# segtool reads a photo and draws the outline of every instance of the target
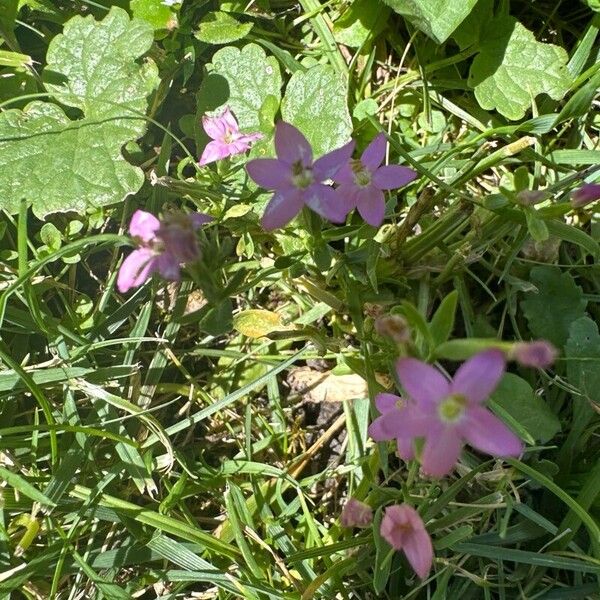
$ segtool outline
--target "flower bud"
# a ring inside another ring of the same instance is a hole
[[[600,199],[600,184],[585,184],[571,195],[571,204],[573,208],[580,208],[599,199]]]
[[[403,344],[409,342],[411,338],[411,334],[409,326],[407,322],[403,317],[396,315],[388,315],[377,318],[374,324],[375,331],[380,335],[384,337],[388,337],[398,344]]]
[[[530,342],[522,342],[515,345],[511,353],[513,359],[523,366],[542,369],[547,368],[553,364],[557,356],[558,352],[554,346],[549,342],[545,340],[538,340]]]
[[[347,500],[344,506],[340,518],[341,524],[345,527],[368,527],[372,521],[372,510],[370,506],[352,497]]]

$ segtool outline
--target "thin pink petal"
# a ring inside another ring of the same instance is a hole
[[[275,146],[278,158],[290,164],[300,161],[303,165],[308,165],[312,164],[312,149],[309,143],[303,134],[295,126],[283,121],[279,121],[276,126],[275,133]]]
[[[333,178],[339,170],[347,164],[351,157],[356,143],[352,140],[340,148],[326,154],[314,162],[313,169],[313,173],[316,181],[322,182]]]
[[[130,253],[122,263],[117,276],[117,288],[122,294],[133,288],[140,286],[148,279],[155,268],[155,256],[152,250],[148,248],[139,248]]]
[[[264,134],[257,132],[256,133],[244,134],[240,134],[237,140],[238,141],[248,144],[259,140],[264,138]]]
[[[188,215],[190,221],[194,230],[199,229],[203,225],[214,220],[212,216],[199,212],[195,212]]]
[[[299,213],[303,206],[302,196],[301,192],[292,189],[284,192],[277,192],[269,202],[261,220],[262,227],[266,230],[271,230],[282,227],[288,223]]]
[[[486,400],[497,386],[505,371],[506,365],[504,353],[499,350],[491,349],[477,354],[465,362],[457,371],[452,381],[451,393],[463,395],[471,403],[480,403]]]
[[[303,193],[304,203],[324,218],[335,223],[341,223],[345,221],[347,212],[345,203],[341,201],[336,191],[331,187],[318,183],[312,183]]]
[[[241,154],[249,150],[250,146],[249,142],[245,141],[239,138],[229,143],[229,153],[231,156]]]
[[[362,218],[369,224],[375,227],[379,227],[383,222],[385,215],[385,200],[383,192],[375,187],[373,184],[363,189],[358,190],[356,195],[357,199],[357,209]]]
[[[461,434],[468,443],[479,451],[495,456],[506,457],[510,456],[517,457],[523,452],[523,444],[517,435],[512,432],[502,421],[488,410],[479,406],[471,406],[466,412],[464,419],[460,422],[459,427]]]
[[[168,280],[177,281],[180,279],[180,268],[179,261],[175,255],[169,252],[164,252],[156,258],[156,269],[163,278]]]
[[[386,416],[382,415],[377,418],[369,425],[368,430],[368,434],[374,441],[379,442],[387,441],[392,439],[387,433],[384,429],[384,425],[386,421]]]
[[[407,438],[398,438],[397,441],[397,450],[398,456],[407,462],[414,459],[415,455],[413,439]]]
[[[428,364],[413,358],[400,358],[396,364],[396,371],[399,379],[403,387],[409,396],[423,409],[434,409],[439,401],[449,395],[450,391],[450,384],[446,378],[435,368]]]
[[[347,185],[343,184],[335,189],[338,198],[337,201],[341,211],[345,212],[346,215],[352,211],[357,205],[357,189],[355,185]]]
[[[407,167],[396,165],[381,166],[374,172],[372,181],[375,186],[382,190],[390,190],[402,187],[413,181],[417,177],[417,173],[413,170]]]
[[[231,154],[231,145],[221,141],[212,141],[207,144],[198,163],[202,166],[225,158]]]
[[[225,121],[219,116],[214,116],[204,115],[202,118],[202,122],[203,128],[207,135],[214,140],[223,140],[227,133],[227,129]]]
[[[378,411],[383,414],[398,407],[398,403],[403,401],[400,397],[396,395],[388,393],[380,393],[375,397],[374,401]]]
[[[156,233],[160,227],[160,222],[152,213],[137,209],[131,217],[129,228],[129,234],[133,237],[139,237],[143,242],[147,243],[151,241],[156,237]]]
[[[405,536],[406,538],[404,542],[403,549],[408,561],[417,575],[422,579],[426,577],[430,571],[433,563],[433,548],[430,536],[424,528],[413,530],[410,535]]]
[[[385,439],[411,439],[427,436],[434,429],[439,428],[439,422],[436,418],[421,413],[411,405],[409,405],[403,408],[390,411],[381,416],[382,421],[380,428],[381,432]]]
[[[334,174],[333,179],[336,183],[344,185],[350,185],[355,186],[355,177],[354,172],[351,167],[349,163],[344,165]]]
[[[422,456],[422,468],[424,472],[435,477],[441,477],[452,471],[459,458],[463,444],[460,433],[453,427],[441,427],[436,431],[432,431],[428,434]]]
[[[246,169],[251,178],[260,186],[267,189],[281,189],[291,186],[291,173],[289,165],[277,159],[255,159],[250,161],[246,165]]]
[[[228,106],[227,106],[221,114],[220,117],[221,120],[227,133],[234,136],[239,133],[239,127],[238,123],[233,114]]]
[[[363,153],[360,160],[364,166],[371,171],[373,171],[379,167],[385,158],[385,154],[387,143],[386,135],[380,132],[367,147]]]

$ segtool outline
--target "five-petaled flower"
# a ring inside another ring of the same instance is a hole
[[[414,508],[406,504],[387,507],[380,525],[380,535],[396,550],[403,551],[410,565],[421,579],[425,578],[431,569],[433,558],[433,549],[431,539],[419,514]]]
[[[217,116],[213,116],[203,115],[202,120],[203,128],[207,134],[213,141],[209,142],[205,148],[200,159],[199,164],[204,165],[224,158],[233,155],[241,154],[249,149],[251,143],[264,137],[261,133],[244,134],[240,132],[239,126],[229,107],[225,107],[224,111]]]
[[[401,440],[403,444],[418,438],[425,438],[421,461],[423,471],[433,476],[440,477],[450,472],[456,463],[465,442],[482,452],[495,456],[507,457],[520,455],[523,449],[522,442],[502,421],[482,405],[496,387],[505,370],[505,359],[502,351],[493,349],[479,353],[464,363],[457,371],[451,382],[440,371],[428,364],[413,358],[402,358],[398,360],[396,368],[399,380],[408,397],[405,405],[397,410],[391,406],[391,400],[379,401],[384,413],[372,426],[372,432],[378,440],[389,439]]]
[[[195,232],[203,224],[212,220],[211,216],[200,213],[187,214],[181,213],[172,213],[165,216],[161,221],[150,213],[138,209],[133,215],[130,222],[129,233],[138,242],[138,247],[125,258],[119,270],[117,281],[117,288],[122,293],[141,285],[156,271],[164,278],[170,280],[180,280],[180,264],[191,262],[200,258]]]
[[[270,230],[283,226],[292,220],[305,205],[323,217],[333,222],[344,222],[347,212],[334,189],[323,183],[332,178],[341,167],[350,159],[354,146],[353,140],[342,147],[329,153],[314,161],[312,148],[302,133],[295,126],[280,120],[275,129],[275,147],[278,159],[255,159],[248,162],[246,166],[247,172],[254,181],[264,188],[274,190],[275,194],[269,202],[262,218],[262,225],[265,229]]]
[[[600,184],[594,184],[586,183],[572,194],[571,199],[571,205],[575,208],[580,208],[585,206],[600,199]]]
[[[417,173],[408,167],[393,165],[380,166],[385,158],[386,144],[386,136],[382,133],[375,137],[363,153],[360,159],[352,160],[336,173],[333,178],[336,183],[340,184],[336,191],[339,197],[340,204],[345,207],[347,213],[356,208],[363,219],[372,226],[378,227],[383,223],[385,212],[385,199],[383,190],[391,190],[405,186],[417,177]]]

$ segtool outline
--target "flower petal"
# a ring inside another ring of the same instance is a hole
[[[375,398],[374,401],[378,411],[383,414],[398,407],[398,403],[403,401],[400,397],[396,395],[388,393],[378,393]]]
[[[371,185],[363,189],[360,189],[357,193],[357,209],[362,218],[371,226],[378,227],[382,224],[385,216],[385,201],[383,192],[373,185]]]
[[[249,161],[246,165],[246,169],[251,178],[259,185],[267,189],[282,189],[291,185],[291,173],[289,165],[277,159],[255,159]]]
[[[397,450],[398,456],[407,462],[415,458],[415,454],[413,442],[413,439],[407,438],[398,438],[397,441]]]
[[[299,191],[293,189],[289,189],[274,194],[267,206],[261,220],[262,227],[266,230],[270,230],[282,227],[288,223],[299,213],[303,206],[302,195]]]
[[[189,220],[191,223],[194,230],[199,229],[203,225],[214,220],[212,216],[199,212],[195,212],[188,215]]]
[[[503,422],[487,409],[480,406],[471,406],[466,412],[464,419],[460,422],[459,427],[461,434],[468,443],[479,451],[495,456],[505,457],[512,456],[519,456],[523,450],[523,444],[518,436],[511,431]]]
[[[221,141],[210,141],[204,149],[198,164],[201,166],[223,159],[232,154],[232,150],[231,145]]]
[[[451,388],[451,393],[459,394],[465,397],[471,403],[480,403],[487,399],[498,384],[505,371],[506,365],[504,354],[500,350],[492,349],[477,354],[462,364],[454,376]]]
[[[221,116],[214,116],[204,115],[202,118],[202,125],[204,130],[208,136],[214,140],[223,140],[227,132],[226,124],[225,123]]]
[[[410,168],[398,165],[389,165],[380,167],[374,172],[372,181],[374,185],[383,190],[390,190],[402,187],[413,181],[417,177],[417,173]]]
[[[179,281],[180,277],[180,266],[179,261],[176,255],[170,252],[164,252],[157,257],[156,258],[156,269],[164,279],[175,281]]]
[[[302,133],[294,126],[284,121],[280,121],[276,124],[275,135],[275,146],[278,158],[289,164],[299,161],[304,165],[312,165],[312,149],[309,143]]]
[[[387,441],[394,438],[391,438],[384,429],[384,425],[386,421],[387,416],[384,414],[375,419],[368,427],[368,434],[374,441],[379,442]]]
[[[303,193],[304,203],[324,218],[335,223],[340,223],[344,222],[348,213],[346,203],[342,201],[336,190],[328,186],[318,183],[312,183]]]
[[[259,140],[264,138],[263,134],[259,132],[254,132],[256,133],[244,134],[240,134],[238,138],[237,137],[237,141],[242,142],[247,144],[252,143]]]
[[[410,535],[405,536],[403,550],[409,563],[415,572],[421,579],[425,578],[431,569],[433,561],[433,548],[430,536],[423,527],[412,531]]]
[[[155,269],[155,256],[152,250],[148,248],[139,248],[130,253],[122,263],[117,276],[117,288],[120,293],[124,293],[135,287],[142,285],[150,276]]]
[[[439,427],[428,433],[425,444],[422,457],[422,467],[423,471],[435,477],[441,477],[451,472],[459,458],[463,445],[462,439],[458,430],[453,427]]]
[[[346,215],[352,211],[357,206],[357,188],[354,184],[348,185],[344,184],[336,188],[335,192],[338,198],[337,201],[339,203],[340,209],[344,211]]]
[[[137,209],[131,217],[129,228],[129,234],[133,237],[139,237],[143,242],[147,243],[151,241],[156,237],[156,233],[160,227],[160,222],[152,213]]]
[[[600,184],[593,184],[585,183],[582,187],[574,192],[571,197],[571,205],[575,208],[579,208],[597,200],[600,199]]]
[[[385,439],[411,439],[427,436],[434,429],[439,428],[439,421],[434,417],[420,413],[413,405],[408,405],[402,408],[390,411],[382,415],[381,432]]]
[[[396,372],[401,383],[406,392],[417,404],[421,409],[428,410],[435,410],[437,403],[450,394],[450,382],[435,368],[428,364],[413,358],[400,358],[396,364]]]
[[[334,174],[333,179],[336,183],[344,185],[350,185],[355,186],[355,176],[350,163],[344,165]]]
[[[239,126],[237,121],[231,111],[229,106],[227,105],[219,117],[227,133],[234,136],[239,133]]]
[[[347,164],[351,157],[356,143],[352,140],[340,148],[326,154],[314,162],[313,169],[313,173],[316,181],[321,182],[333,178],[338,171]]]
[[[364,166],[371,171],[374,171],[380,166],[384,159],[387,145],[387,139],[384,133],[379,133],[367,147],[363,153],[360,160]]]

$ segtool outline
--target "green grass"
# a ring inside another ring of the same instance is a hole
[[[466,80],[476,49],[435,43],[393,12],[354,48],[335,42],[350,2],[313,0],[228,3],[237,19],[255,23],[248,37],[231,45],[257,42],[278,59],[285,79],[319,61],[349,80],[347,103],[361,149],[379,130],[390,134],[389,162],[409,164],[420,174],[414,185],[390,195],[386,223],[378,232],[353,215],[344,226],[327,226],[309,214],[285,231],[265,233],[257,223],[266,197],[244,181],[242,161],[203,171],[192,166],[202,140],[195,128],[197,92],[216,47],[198,42],[192,34],[205,13],[220,3],[186,0],[180,11],[180,28],[157,32],[149,56],[159,65],[160,83],[149,104],[147,134],[125,148],[129,161],[142,168],[147,181],[121,204],[83,213],[57,213],[46,219],[57,227],[59,242],[24,202],[18,214],[2,213],[0,289],[0,598],[48,598],[391,599],[573,600],[600,597],[600,506],[599,381],[600,230],[594,208],[573,211],[566,200],[584,176],[593,179],[598,163],[598,18],[582,3],[553,0],[501,2],[540,40],[561,46],[568,53],[571,84],[562,102],[538,95],[520,122],[481,108]],[[392,444],[375,444],[366,433],[375,411],[369,399],[348,391],[344,403],[312,402],[306,390],[293,388],[290,374],[296,366],[362,376],[372,397],[389,383],[398,349],[374,332],[374,315],[391,312],[404,315],[413,331],[413,352],[452,371],[458,355],[473,348],[474,338],[497,338],[509,343],[565,332],[556,364],[546,372],[510,366],[542,400],[546,412],[515,423],[530,442],[521,460],[494,460],[467,449],[451,476],[434,481],[394,456]],[[124,296],[114,288],[118,264],[127,248],[126,223],[137,206],[155,212],[172,206],[208,211],[219,219],[200,234],[204,260],[180,283],[167,285],[158,279]],[[18,15],[14,40],[0,20],[1,49],[32,56],[32,66],[3,68],[27,83],[17,90],[0,88],[0,111],[26,105],[26,94],[46,94],[40,77],[48,45],[75,13],[105,17],[107,6],[129,2],[27,2]],[[341,507],[349,495],[370,502],[378,524],[384,506],[405,501],[418,508],[433,539],[436,559],[428,579],[419,582],[401,553],[392,553],[375,528],[348,531],[339,522]],[[284,326],[265,337],[249,338],[234,328],[235,315],[252,308],[276,312]],[[551,279],[550,265],[570,281],[556,292],[540,289],[543,305],[531,318],[524,303],[536,295],[535,268]],[[524,182],[533,189],[550,189],[549,200],[529,210],[512,202]],[[551,413],[561,428],[544,437],[541,423]],[[581,314],[569,312],[575,301],[585,302]],[[227,213],[242,203],[249,210]],[[534,244],[531,235],[550,239]]]

